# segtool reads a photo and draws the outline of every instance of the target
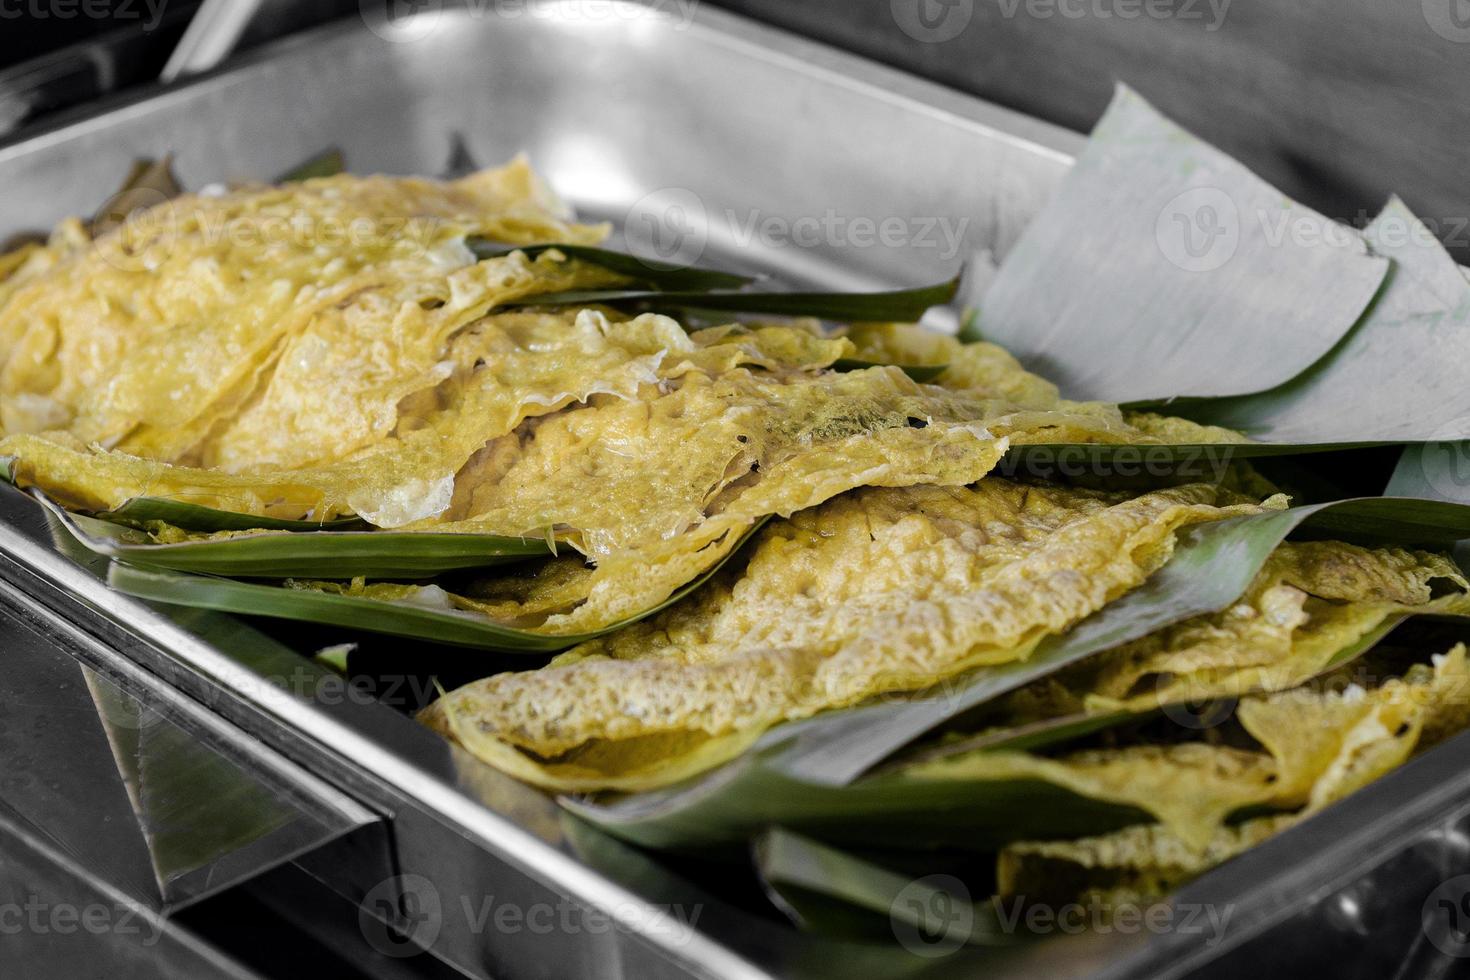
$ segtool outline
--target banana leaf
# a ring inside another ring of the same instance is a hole
[[[331,147],[298,164],[276,178],[274,183],[279,184],[300,182],[315,178],[334,176],[344,172],[346,167],[345,156],[339,148]]]
[[[1384,281],[1390,261],[1372,254],[1359,233],[1289,200],[1234,160],[1168,121],[1131,89],[1122,86],[1054,198],[1026,228],[983,298],[976,328],[1075,399],[1132,402],[1184,396],[1240,395],[1272,389],[1296,377],[1329,352],[1359,320]]]
[[[825,903],[812,903],[813,896],[862,910],[894,930],[902,930],[931,949],[946,950],[965,945],[993,946],[1011,944],[1020,938],[1006,928],[991,903],[972,903],[968,895],[956,894],[922,878],[915,879],[782,828],[773,828],[756,839],[753,846],[756,867],[773,901],[800,924],[830,932],[817,917],[836,918],[843,914]]]
[[[1470,389],[1463,382],[1470,365],[1470,281],[1438,241],[1402,201],[1395,197],[1363,233],[1376,252],[1395,262],[1385,286],[1361,322],[1319,362],[1284,385],[1270,391],[1243,397],[1170,404],[1166,409],[1202,422],[1240,430],[1253,438],[1278,443],[1415,442],[1470,436]]]
[[[968,828],[978,827],[976,840],[994,844],[1007,822],[1044,836],[1075,814],[1076,800],[1060,800],[1058,788],[991,783],[979,788],[936,787],[888,773],[862,777],[936,729],[996,698],[1084,658],[1181,621],[1227,608],[1245,592],[1272,551],[1291,533],[1302,530],[1364,540],[1445,547],[1470,536],[1470,507],[1428,500],[1364,498],[1267,513],[1197,526],[1182,533],[1173,558],[1140,588],[1114,602],[1064,634],[1045,641],[1026,661],[981,670],[908,701],[875,703],[780,726],[765,735],[749,753],[708,775],[666,790],[600,803],[566,798],[564,805],[610,832],[650,846],[681,847],[733,841],[773,823],[818,833],[825,839],[858,839],[878,844],[884,832],[902,838],[906,822],[916,822],[915,844],[962,844]],[[1024,748],[1035,733],[1015,731],[992,747]],[[1067,812],[1007,808],[1062,806]],[[1117,818],[1110,810],[1087,819]]]
[[[717,563],[657,605],[600,630],[577,635],[552,635],[502,626],[476,613],[264,584],[241,582],[226,578],[146,568],[114,560],[108,569],[108,582],[113,588],[136,597],[182,606],[308,622],[433,642],[441,644],[518,653],[554,653],[615,631],[657,613],[697,589],[740,549],[739,545]],[[743,537],[741,545],[765,522],[759,522]]]
[[[665,292],[645,290],[585,290],[543,294],[517,301],[519,306],[562,305],[604,305],[656,310],[693,308],[714,311],[814,317],[846,322],[879,321],[917,322],[930,307],[949,303],[957,293],[960,277],[921,288],[869,293],[831,292]]]
[[[87,549],[102,556],[140,566],[242,578],[421,579],[452,571],[492,566],[551,554],[551,547],[545,539],[508,538],[485,535],[366,531],[272,532],[159,544],[143,530],[68,512],[43,495],[37,494],[52,519]]]
[[[630,278],[656,291],[727,289],[739,288],[754,281],[751,277],[714,270],[685,267],[647,260],[634,255],[595,247],[568,244],[508,245],[477,237],[468,237],[465,244],[480,260],[503,257],[519,250],[532,259],[549,250],[556,250],[573,259],[595,265]]]

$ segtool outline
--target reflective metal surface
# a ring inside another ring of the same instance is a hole
[[[95,872],[101,878],[159,912],[176,909],[377,820],[375,815],[334,789],[248,745],[208,714],[171,698],[124,661],[107,658],[90,666],[68,649],[88,641],[64,634],[9,597],[0,596],[0,632],[5,638],[5,664],[0,689],[0,811]]]
[[[685,260],[731,254],[839,287],[940,279],[967,257],[1006,250],[1064,172],[1079,138],[994,107],[701,6],[564,2],[533,4],[520,17],[493,17],[491,4],[427,13],[389,29],[356,21],[274,47],[229,70],[0,148],[0,179],[9,188],[5,232],[91,210],[133,158],[171,149],[188,184],[274,174],[330,143],[342,146],[356,171],[439,172],[453,156],[495,162],[523,149],[585,215],[619,221],[645,249]],[[376,647],[388,667],[365,685],[348,684],[301,655],[342,636],[299,628],[267,635],[253,624],[214,614],[156,608],[106,590],[93,568],[57,550],[38,506],[23,495],[0,486],[0,584],[57,623],[140,667],[261,745],[391,821],[392,874],[385,874],[354,834],[296,863],[363,908],[358,930],[383,958],[408,960],[415,941],[474,977],[1018,976],[1175,975],[1264,933],[1293,909],[1367,873],[1383,858],[1350,830],[1356,825],[1404,833],[1433,826],[1454,800],[1470,800],[1470,782],[1455,770],[1463,740],[1441,748],[1353,800],[1195,886],[1241,907],[1223,944],[1188,934],[1068,936],[1005,953],[969,949],[936,961],[910,956],[880,935],[876,946],[802,937],[777,917],[741,911],[691,879],[718,884],[719,874],[637,852],[569,821],[547,797],[485,767],[412,721],[406,712],[425,695],[425,674],[490,670],[490,661],[382,640]],[[92,723],[79,734],[127,761],[138,751],[132,729],[112,737]],[[164,860],[163,877],[192,866],[199,857]],[[887,221],[898,235],[868,234]]]
[[[388,868],[387,844],[378,816],[254,742],[84,633],[50,616],[17,590],[0,583],[0,823],[0,975],[22,977],[106,975],[123,978],[254,978],[255,974],[169,915],[325,845],[358,840],[366,864]]]

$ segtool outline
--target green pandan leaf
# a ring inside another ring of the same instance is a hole
[[[67,512],[42,496],[51,518],[87,549],[102,556],[140,566],[242,578],[421,579],[452,571],[485,567],[550,555],[551,547],[545,539],[511,538],[468,534],[371,531],[241,531],[227,537],[200,537],[179,542],[159,543],[144,530]]]
[[[658,604],[600,630],[576,635],[558,635],[508,627],[476,612],[452,608],[447,595],[436,587],[415,590],[413,597],[395,601],[303,588],[242,582],[233,579],[147,568],[116,561],[109,567],[109,584],[123,592],[155,601],[233,613],[305,621],[460,646],[528,653],[553,653],[615,631],[661,611],[698,588],[740,549],[736,547],[710,568]],[[762,525],[762,521],[746,532],[745,539]]]
[[[140,497],[127,501],[116,509],[99,513],[97,517],[106,521],[136,527],[158,522],[189,531],[205,533],[228,531],[275,530],[307,532],[324,531],[360,530],[369,526],[358,518],[350,517],[324,521],[278,519],[215,509],[163,498]]]

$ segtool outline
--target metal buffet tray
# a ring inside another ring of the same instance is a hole
[[[427,976],[388,922],[467,975],[479,977],[752,977],[797,975],[1172,976],[1312,961],[1313,950],[1345,955],[1367,977],[1415,956],[1426,971],[1439,954],[1419,921],[1438,884],[1470,868],[1470,780],[1459,761],[1470,742],[1454,741],[1182,891],[1177,902],[1230,911],[1227,928],[1057,936],[1039,944],[926,959],[802,935],[776,916],[743,910],[719,895],[719,872],[641,855],[570,823],[551,801],[467,757],[406,717],[408,677],[353,689],[309,660],[312,631],[253,625],[229,617],[148,606],[105,589],[96,564],[58,547],[39,507],[18,491],[0,486],[0,908],[22,896],[121,903],[164,936],[144,950],[136,930],[112,929],[105,939],[131,967],[111,976],[254,976],[191,930],[188,907],[240,888],[302,920],[372,976]],[[274,174],[330,143],[342,147],[357,171],[437,173],[455,153],[494,163],[524,149],[581,213],[648,229],[651,244],[775,265],[839,287],[932,281],[979,252],[1003,253],[1067,168],[1079,137],[848,55],[694,4],[589,3],[565,0],[492,17],[489,4],[420,14],[382,35],[353,20],[278,44],[221,73],[105,108],[0,149],[6,234],[92,210],[134,158],[171,150],[188,185]],[[0,936],[0,973],[23,976],[27,957],[64,956],[63,936]],[[838,230],[792,245],[779,226],[746,242],[754,220],[827,217]],[[296,894],[305,880],[346,899],[349,928]],[[908,241],[871,244],[851,220],[899,218]],[[949,254],[930,220],[967,220],[962,254]],[[422,651],[389,641],[378,646],[413,672]]]

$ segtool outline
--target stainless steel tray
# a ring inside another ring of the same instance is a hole
[[[351,21],[277,45],[228,70],[172,90],[151,92],[0,148],[6,233],[92,210],[133,158],[172,149],[187,184],[272,175],[330,143],[343,147],[355,171],[440,172],[458,140],[482,164],[524,151],[585,216],[614,220],[660,254],[722,256],[842,287],[935,280],[986,251],[1002,255],[1068,167],[1079,136],[694,3],[551,0],[526,6],[479,4],[426,12],[393,27]],[[967,950],[933,961],[802,936],[782,921],[740,910],[695,882],[696,873],[581,832],[547,798],[488,769],[404,717],[402,689],[350,690],[283,642],[233,618],[153,607],[107,591],[95,565],[58,549],[39,509],[19,492],[0,487],[0,587],[16,614],[77,638],[56,648],[111,677],[142,667],[160,689],[147,697],[207,707],[218,740],[245,769],[269,769],[306,814],[335,814],[320,840],[360,839],[320,860],[283,853],[363,908],[364,936],[389,957],[410,949],[372,923],[385,917],[472,977],[886,975],[1174,976],[1205,966],[1287,921],[1332,940],[1358,933],[1382,897],[1375,891],[1344,905],[1339,891],[1412,846],[1440,873],[1447,871],[1470,786],[1455,757],[1470,745],[1458,740],[1187,889],[1179,901],[1231,909],[1226,930],[1067,936],[1008,952]]]

